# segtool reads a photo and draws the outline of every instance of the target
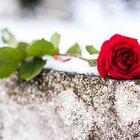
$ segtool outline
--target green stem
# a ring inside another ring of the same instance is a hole
[[[84,58],[78,55],[74,54],[58,54],[61,56],[73,57],[78,58],[85,61],[89,62],[93,60],[97,60],[95,59],[90,59]]]

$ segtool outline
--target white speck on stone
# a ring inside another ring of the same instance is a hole
[[[133,83],[135,82],[125,82],[124,83],[117,86],[116,92],[115,96],[116,94],[116,108],[121,120],[124,125],[126,125],[130,123],[131,121],[136,122],[139,120],[140,120],[140,107],[139,109],[140,104],[139,100],[140,96],[140,86]],[[136,91],[137,93],[133,92]]]

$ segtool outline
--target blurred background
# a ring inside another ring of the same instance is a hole
[[[140,39],[140,0],[1,0],[0,7],[0,29],[7,27],[17,38],[17,39],[25,41],[30,41],[34,39],[42,38],[43,37],[47,39],[55,32],[59,32],[62,36],[60,47],[62,52],[63,52],[75,42],[77,42],[81,45],[83,50],[85,45],[92,44],[96,47],[100,49],[102,42],[107,39],[114,34],[117,33],[129,36]],[[82,55],[87,55],[85,50]]]
[[[30,41],[37,38],[43,38],[41,37],[49,38],[51,34],[55,32],[59,32],[62,36],[61,45],[62,52],[73,43],[77,42],[83,46],[83,47],[88,44],[93,44],[96,48],[100,48],[103,41],[109,38],[114,34],[117,33],[137,38],[140,38],[140,0],[1,0],[0,7],[0,27],[1,29],[6,27],[16,35],[19,40],[23,40]]]

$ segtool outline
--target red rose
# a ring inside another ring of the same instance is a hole
[[[102,78],[107,78],[109,74],[112,77],[118,79],[127,79],[140,78],[140,48],[139,44],[136,39],[124,36],[117,34],[115,34],[108,40],[103,43],[101,49],[100,53],[97,60],[97,65],[98,71]]]

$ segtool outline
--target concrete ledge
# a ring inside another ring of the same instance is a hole
[[[120,81],[111,79],[105,80],[99,77],[79,74],[75,74],[50,70],[44,70],[40,75],[33,80],[27,82],[20,79],[15,74],[9,78],[0,81],[0,140],[140,140],[140,85],[136,80],[128,81]]]

